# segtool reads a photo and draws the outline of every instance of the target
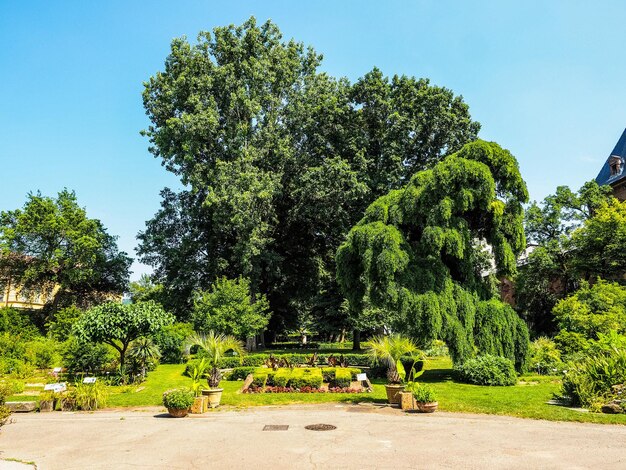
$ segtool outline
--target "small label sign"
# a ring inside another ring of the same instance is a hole
[[[62,371],[62,367],[56,367],[53,369],[53,373],[57,374],[61,372]]]
[[[44,387],[44,391],[52,391],[58,393],[64,392],[67,388],[65,383],[54,383],[52,384],[46,384]]]
[[[96,381],[96,377],[86,377],[83,379],[83,383],[86,384],[94,384]]]
[[[357,375],[357,380],[362,382],[367,380],[367,376],[366,373],[360,373],[358,374]]]

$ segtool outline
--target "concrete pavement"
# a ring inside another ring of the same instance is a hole
[[[469,468],[569,468],[626,469],[626,426],[547,422],[496,416],[444,413],[426,414],[407,414],[395,409],[383,409],[372,406],[327,404],[302,406],[253,408],[240,411],[220,411],[180,419],[168,418],[159,408],[148,411],[106,411],[91,413],[14,414],[14,422],[0,430],[0,459],[12,458],[36,462],[38,470],[73,469],[233,469],[246,468],[298,469]],[[317,423],[334,424],[338,429],[330,431],[308,431],[303,426]],[[264,425],[289,425],[287,431],[263,431]]]

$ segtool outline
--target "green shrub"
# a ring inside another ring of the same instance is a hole
[[[288,386],[296,389],[300,389],[304,387],[320,388],[323,382],[322,372],[319,368],[297,368],[292,371],[288,384]]]
[[[11,415],[11,412],[7,405],[0,405],[0,427],[4,424],[5,420]]]
[[[440,340],[433,340],[425,350],[424,352],[426,356],[431,357],[445,357],[449,356],[449,351],[447,346],[445,342]]]
[[[20,310],[8,307],[5,307],[0,309],[0,333],[7,333],[12,336],[18,336],[21,338],[26,340],[34,338],[40,335],[39,329],[35,325],[31,319],[30,311]]]
[[[78,409],[86,411],[92,411],[106,406],[108,395],[108,389],[101,381],[97,381],[92,384],[86,384],[80,383],[76,384],[75,388],[69,396],[74,399]]]
[[[185,388],[176,389],[164,392],[162,401],[164,406],[169,409],[187,409],[191,407],[194,402],[195,397],[193,391],[189,389]]]
[[[27,363],[22,360],[11,358],[0,358],[0,374],[9,375],[16,378],[22,379],[30,377],[34,374],[35,369],[33,365]]]
[[[583,406],[589,407],[600,402],[606,402],[611,395],[613,386],[626,383],[626,350],[622,348],[615,348],[608,351],[601,352],[587,356],[581,361],[566,364],[567,370],[564,375],[562,389],[564,394],[572,398],[574,402]]]
[[[456,367],[457,374],[460,381],[467,383],[479,385],[502,386],[514,385],[517,381],[517,377],[513,363],[511,360],[502,357],[489,355],[483,355],[467,360],[462,364]]]
[[[67,340],[71,335],[73,326],[83,314],[82,310],[75,306],[71,306],[62,309],[57,312],[52,320],[47,323],[48,334],[55,339],[62,342]]]
[[[103,345],[80,341],[75,337],[71,337],[64,345],[62,355],[63,364],[71,375],[80,372],[99,373],[112,362],[112,356],[108,348]]]
[[[60,345],[55,340],[42,338],[35,341],[28,342],[26,345],[26,357],[28,362],[40,369],[48,369],[53,367],[58,362]]]
[[[7,332],[0,333],[0,358],[8,358],[20,360],[24,360],[26,355],[26,344],[19,335],[15,335]]]
[[[291,377],[292,372],[290,369],[282,368],[275,373],[274,378],[274,385],[280,387],[286,387]]]
[[[172,364],[178,364],[185,362],[185,349],[184,345],[187,338],[193,334],[193,329],[190,323],[176,323],[164,327],[154,336],[154,340],[161,353],[161,363]]]
[[[334,379],[331,383],[331,386],[336,387],[340,387],[342,388],[349,387],[352,380],[352,374],[350,370],[345,368],[337,368],[335,371],[335,375]]]
[[[256,386],[254,387],[262,388],[266,386],[268,376],[266,372],[255,371],[254,373],[252,385]]]
[[[254,372],[255,367],[247,366],[239,367],[234,368],[228,376],[227,380],[235,381],[236,380],[244,380],[249,374]]]
[[[541,337],[531,343],[530,348],[530,370],[531,370],[539,374],[557,374],[562,370],[563,366],[561,358],[561,354],[554,341],[544,337]]]

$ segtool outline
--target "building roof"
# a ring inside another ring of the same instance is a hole
[[[626,172],[624,169],[626,158],[626,129],[625,129],[615,147],[605,162],[596,179],[596,182],[600,185],[613,185],[620,181],[626,179]],[[612,176],[609,161],[613,157],[617,157],[621,159],[621,168],[619,173]]]

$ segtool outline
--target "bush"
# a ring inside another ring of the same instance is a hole
[[[517,377],[514,366],[512,361],[503,357],[488,355],[483,355],[467,360],[462,364],[454,368],[457,372],[459,380],[462,382],[479,385],[502,386],[514,385],[517,381]]]
[[[304,345],[300,342],[275,342],[265,346],[269,349],[288,349],[286,350],[293,349],[319,349],[320,344],[315,342],[308,343]]]
[[[553,375],[558,373],[562,370],[563,366],[561,358],[561,354],[557,347],[555,342],[545,337],[541,337],[531,343],[530,348],[530,370],[531,370],[539,374]]]
[[[622,348],[614,348],[608,351],[601,352],[587,356],[582,361],[568,364],[568,369],[564,375],[562,389],[564,394],[570,397],[576,403],[588,407],[593,407],[598,404],[607,403],[613,391],[613,386],[620,385],[626,383],[626,350]]]
[[[266,371],[265,370],[261,371],[256,370],[254,373],[252,385],[258,388],[262,388],[266,386],[268,375]]]
[[[80,341],[76,338],[72,337],[65,343],[62,355],[63,364],[71,375],[80,372],[99,373],[112,362],[112,357],[107,347],[103,345]]]
[[[234,368],[232,372],[228,375],[227,380],[235,381],[238,380],[244,380],[250,373],[254,373],[255,367],[247,366],[242,367],[238,367]]]
[[[274,384],[275,386],[280,387],[286,387],[288,383],[291,376],[291,370],[289,369],[279,369],[275,374],[273,378]]]
[[[339,388],[349,387],[352,380],[352,375],[350,370],[348,369],[337,368],[335,371],[335,376],[333,380],[330,385],[334,387],[341,387]]]
[[[106,406],[106,404],[108,397],[108,391],[106,386],[100,381],[97,381],[92,384],[86,384],[80,383],[76,384],[75,389],[71,392],[70,396],[75,402],[78,409],[86,411],[92,411]]]
[[[40,369],[48,369],[54,366],[59,357],[58,351],[60,347],[59,343],[51,339],[46,339],[42,338],[35,341],[32,341],[26,344],[26,353],[27,361]]]
[[[10,358],[0,358],[0,374],[9,375],[13,377],[22,379],[30,377],[34,374],[34,366],[25,362],[22,360]]]
[[[185,359],[184,344],[187,338],[193,334],[193,329],[190,323],[176,323],[175,324],[163,327],[153,338],[161,353],[161,363],[174,364],[184,363]]]
[[[39,336],[40,332],[31,319],[30,313],[24,310],[20,310],[8,307],[0,308],[0,333],[7,333],[13,336],[19,336],[23,339],[27,340]]]
[[[194,402],[195,397],[193,391],[189,389],[184,388],[180,388],[164,392],[162,401],[164,406],[169,409],[187,409],[191,407]]]
[[[300,389],[305,387],[320,388],[323,382],[321,370],[317,368],[297,368],[292,370],[288,385],[289,386],[296,389]]]
[[[24,360],[26,355],[26,344],[19,335],[15,335],[7,332],[0,333],[0,358],[7,358],[20,360]]]
[[[73,326],[83,314],[82,310],[75,306],[71,306],[59,310],[51,321],[47,323],[48,334],[55,339],[62,342],[67,340],[71,335]]]
[[[440,340],[433,340],[425,350],[425,355],[429,357],[445,357],[449,356],[449,351],[447,346],[445,342]]]

